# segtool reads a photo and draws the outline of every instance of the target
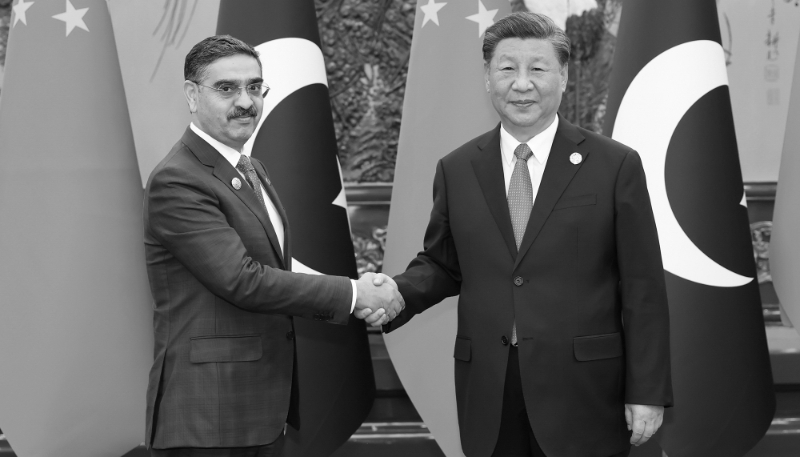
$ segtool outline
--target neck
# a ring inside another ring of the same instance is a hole
[[[191,122],[200,130],[215,140],[241,153],[243,152],[243,148],[245,143],[241,143],[231,142],[230,140],[216,137],[210,130],[206,128],[194,117]]]
[[[552,118],[541,123],[538,123],[532,126],[526,127],[519,127],[502,123],[504,129],[516,139],[519,143],[526,143],[552,125],[556,116],[553,116]]]

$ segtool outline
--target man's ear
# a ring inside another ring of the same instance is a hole
[[[199,88],[196,84],[189,80],[185,80],[183,88],[184,92],[190,112],[194,114],[197,110],[199,93]]]
[[[561,88],[562,92],[565,92],[567,87],[568,77],[569,72],[568,71],[568,63],[565,63],[562,67],[560,72],[562,80],[561,81]]]

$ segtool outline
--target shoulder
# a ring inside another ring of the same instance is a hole
[[[446,163],[457,162],[463,160],[470,160],[476,157],[480,152],[493,145],[499,150],[499,129],[500,123],[496,127],[484,133],[473,138],[452,151],[442,158],[442,162]]]
[[[203,175],[209,175],[210,171],[205,170],[207,167],[202,164],[193,153],[188,145],[181,140],[179,140],[153,170],[150,175],[145,190],[145,194],[149,195],[152,189],[160,187],[183,183],[196,185],[200,183]]]
[[[592,156],[592,162],[597,164],[602,163],[615,168],[619,168],[623,163],[632,159],[635,162],[641,162],[638,153],[633,149],[626,145],[601,134],[579,127],[573,125],[563,120],[563,125],[559,126],[559,133],[577,143],[578,151],[585,151]]]
[[[591,146],[595,150],[621,157],[623,157],[631,153],[636,153],[633,149],[624,144],[598,133],[579,127],[575,126],[576,131],[583,136],[587,146]]]

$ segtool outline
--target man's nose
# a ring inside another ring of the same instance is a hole
[[[516,76],[512,85],[512,89],[521,92],[526,92],[532,90],[534,87],[530,72],[524,70],[519,72],[518,72]]]
[[[235,105],[246,109],[253,105],[254,103],[250,95],[243,88],[239,88],[236,96],[234,101]]]

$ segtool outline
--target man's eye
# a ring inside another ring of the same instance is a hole
[[[224,85],[225,86],[220,86],[218,89],[220,92],[225,94],[233,92],[236,89],[232,86]]]
[[[251,84],[247,86],[247,91],[250,92],[260,92],[261,88],[261,84]]]

